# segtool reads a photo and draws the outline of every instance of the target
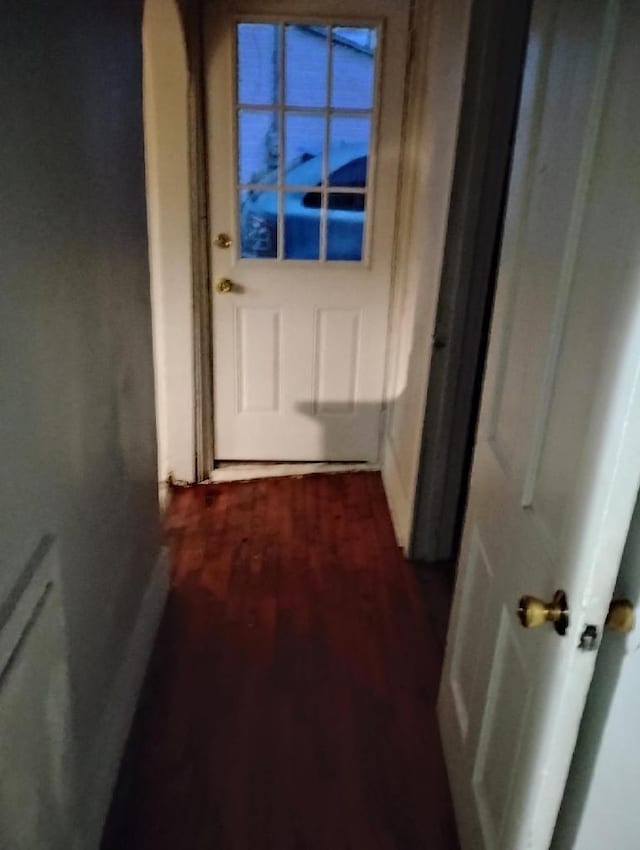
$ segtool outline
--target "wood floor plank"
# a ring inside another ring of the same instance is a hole
[[[441,650],[425,607],[423,590],[396,545],[380,477],[375,472],[224,483],[184,489],[175,494],[166,523],[173,567],[171,591],[103,842],[103,850],[385,850],[454,850],[458,847],[435,715]]]

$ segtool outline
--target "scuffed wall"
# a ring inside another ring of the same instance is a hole
[[[46,3],[6,0],[0,24],[0,115],[0,439],[2,467],[0,482],[0,607],[44,537],[53,537],[59,564],[59,591],[65,623],[70,700],[68,781],[72,784],[80,812],[91,802],[82,796],[92,794],[113,694],[113,685],[130,649],[129,641],[159,549],[154,392],[146,224],[142,108],[141,3],[130,0],[68,0]]]

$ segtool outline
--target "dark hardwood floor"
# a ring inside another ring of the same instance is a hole
[[[167,523],[173,562],[172,588],[106,830],[102,850],[381,850],[454,850],[458,848],[435,716],[435,704],[441,659],[437,620],[425,610],[424,591],[396,546],[380,478],[372,472],[201,486],[176,492]]]

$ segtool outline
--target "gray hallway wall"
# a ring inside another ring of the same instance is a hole
[[[0,449],[2,461],[0,484],[0,611],[44,538],[52,539],[59,570],[59,590],[67,644],[64,666],[69,678],[69,754],[64,776],[77,791],[80,809],[83,790],[89,794],[103,743],[100,736],[109,725],[110,698],[159,549],[151,329],[145,205],[142,106],[141,3],[128,0],[62,0],[46,3],[29,0],[6,0],[0,22],[0,115]]]

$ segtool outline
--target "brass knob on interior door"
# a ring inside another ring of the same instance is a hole
[[[216,291],[221,294],[225,294],[231,292],[233,289],[233,283],[230,279],[226,278],[220,278],[216,283]]]
[[[552,601],[548,603],[533,596],[525,595],[520,598],[517,612],[521,625],[526,628],[535,628],[550,622],[559,635],[564,635],[569,625],[569,608],[566,594],[561,590],[557,590],[554,594]]]
[[[612,600],[605,624],[609,630],[625,633],[631,632],[635,627],[635,613],[633,603],[627,599]]]

